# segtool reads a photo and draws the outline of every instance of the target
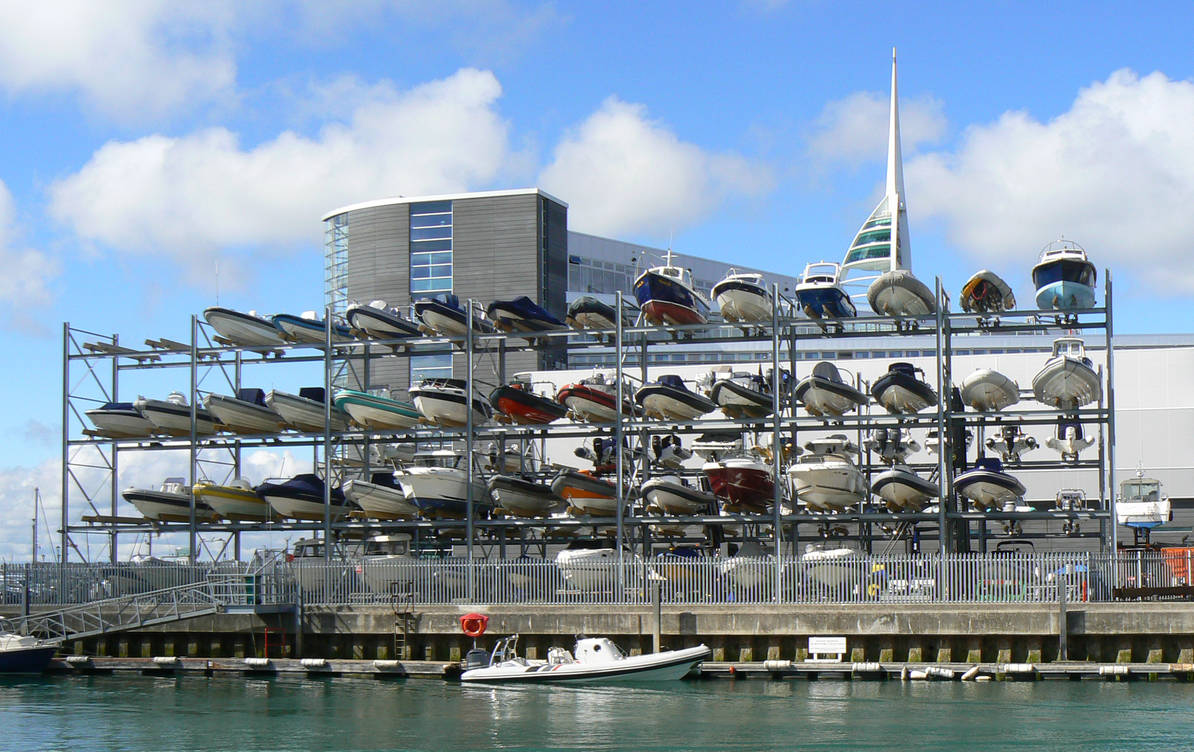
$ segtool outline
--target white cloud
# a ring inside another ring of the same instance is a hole
[[[889,95],[872,92],[855,92],[847,97],[827,103],[816,119],[808,143],[809,154],[817,160],[827,162],[843,162],[852,166],[873,160],[885,160],[887,151],[889,114]],[[939,141],[945,134],[947,125],[942,102],[930,95],[918,98],[902,98],[900,104],[901,146],[908,151],[913,151],[920,145]]]
[[[917,216],[942,218],[953,243],[982,262],[1015,257],[1031,264],[1041,246],[1062,234],[1083,244],[1100,267],[1123,265],[1172,291],[1194,292],[1194,270],[1188,262],[1194,229],[1194,113],[1194,82],[1172,80],[1159,72],[1142,77],[1129,70],[1121,70],[1079,92],[1070,110],[1045,123],[1024,112],[1008,112],[993,123],[969,127],[955,152],[927,154],[909,163],[906,174],[910,195],[915,197]]]
[[[740,195],[756,195],[770,189],[773,179],[769,169],[732,153],[712,153],[680,139],[662,123],[648,119],[645,106],[611,98],[555,147],[553,160],[539,175],[541,186],[570,202],[569,225],[577,230],[605,234],[641,233],[664,234],[696,223],[730,197]]]
[[[236,4],[213,0],[202,2],[171,2],[167,0],[59,0],[43,3],[2,0],[4,24],[0,25],[0,86],[12,93],[79,92],[94,108],[121,121],[161,116],[171,111],[229,93],[235,83],[236,67],[227,38]]]
[[[0,180],[0,267],[4,272],[0,277],[0,306],[13,309],[23,306],[44,305],[51,300],[48,283],[59,274],[59,267],[56,261],[40,251],[25,247],[20,242],[12,197],[5,184]]]
[[[397,93],[385,85],[366,88],[350,81],[340,83],[337,90],[351,92],[357,103],[346,122],[326,124],[313,139],[289,131],[249,149],[241,145],[238,135],[224,128],[211,128],[178,138],[157,135],[104,145],[79,172],[55,182],[50,189],[50,212],[79,236],[126,252],[169,256],[196,269],[209,269],[211,256],[224,249],[254,245],[280,247],[319,242],[322,230],[318,217],[340,205],[369,198],[456,191],[487,183],[500,174],[510,158],[506,124],[494,108],[502,87],[491,72],[463,68],[452,76]]]

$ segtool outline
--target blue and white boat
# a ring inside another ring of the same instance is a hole
[[[876,400],[892,414],[913,414],[937,403],[937,394],[928,384],[915,376],[919,371],[923,376],[923,371],[906,362],[897,362],[890,365],[888,372],[874,382],[871,391]]]
[[[388,306],[385,300],[375,300],[367,304],[354,303],[345,310],[345,318],[351,327],[364,333],[369,337],[383,340],[416,338],[421,336],[418,325],[408,319],[396,308]]]
[[[512,300],[492,302],[486,309],[487,314],[498,328],[508,332],[525,333],[536,333],[564,328],[565,324],[526,296],[521,296]]]
[[[408,390],[415,409],[430,423],[443,427],[464,427],[468,425],[469,415],[469,400],[468,383],[465,379],[443,378],[435,378],[422,381]],[[492,416],[492,407],[484,397],[473,392],[471,402],[473,426],[479,426],[487,422]]]
[[[414,301],[413,305],[416,317],[433,333],[449,337],[465,337],[468,330],[468,314],[457,296],[451,293],[441,293]],[[473,332],[492,333],[494,329],[492,323],[485,318],[482,311],[474,309],[472,317]]]
[[[352,509],[340,488],[334,486],[330,488],[330,505],[325,505],[325,481],[316,474],[307,473],[297,475],[287,480],[267,480],[254,489],[258,496],[264,499],[279,517],[315,521],[325,520],[325,507],[329,512],[332,520],[337,520],[346,516]]]
[[[954,487],[959,496],[968,499],[975,505],[983,509],[998,511],[1022,498],[1026,489],[1020,481],[1003,471],[1003,467],[1000,459],[987,457],[978,459],[974,468],[958,475],[954,482]]]
[[[266,403],[264,390],[254,388],[240,388],[235,397],[210,393],[205,400],[205,406],[227,430],[236,433],[253,434],[276,433],[284,428],[284,420],[273,408]]]
[[[835,262],[816,262],[807,265],[800,281],[795,288],[795,293],[798,303],[807,316],[817,319],[828,318],[836,319],[856,317],[857,313],[855,306],[841,285],[841,267]]]
[[[26,636],[8,632],[0,632],[0,674],[13,673],[41,673],[47,669],[58,648],[57,644],[41,640],[31,636]],[[4,620],[0,620],[1,626]]]
[[[658,325],[666,324],[677,325],[705,323],[709,312],[708,301],[696,290],[690,270],[673,265],[672,249],[668,249],[665,265],[650,268],[639,276],[633,284],[633,290],[643,315],[650,323]]]
[[[635,400],[642,406],[647,417],[668,420],[692,420],[717,409],[717,405],[710,399],[687,388],[680,376],[666,374],[659,377],[658,382],[645,384],[635,392]]]
[[[233,344],[250,347],[273,347],[285,344],[284,334],[271,319],[260,316],[254,311],[242,312],[227,308],[215,306],[205,309],[204,318],[220,337]]]
[[[327,336],[326,322],[316,311],[307,311],[298,316],[283,313],[273,316],[273,322],[289,341],[307,344],[324,344]],[[343,324],[334,321],[332,327],[332,343],[340,343],[353,341],[352,331]]]
[[[1075,242],[1063,239],[1049,244],[1042,250],[1038,262],[1032,270],[1032,278],[1036,291],[1036,301],[1039,308],[1046,310],[1071,310],[1092,308],[1095,303],[1095,286],[1097,278],[1097,271],[1094,264],[1090,262],[1084,249]]]

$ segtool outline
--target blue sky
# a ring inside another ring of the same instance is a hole
[[[0,32],[0,261],[10,272],[0,284],[0,336],[10,355],[0,366],[6,389],[1,493],[9,509],[27,509],[33,484],[56,496],[62,320],[137,343],[152,335],[186,339],[190,316],[216,301],[242,309],[297,312],[322,305],[321,213],[340,205],[390,195],[539,185],[569,202],[572,229],[683,250],[798,275],[807,261],[838,258],[877,198],[882,179],[890,49],[897,45],[913,266],[922,279],[939,275],[953,291],[978,267],[997,269],[1029,300],[1028,273],[1038,248],[1061,233],[1084,244],[1097,265],[1114,269],[1119,332],[1190,331],[1194,277],[1185,261],[1194,226],[1194,60],[1188,54],[1192,9],[1186,4],[1051,3],[902,3],[890,10],[873,3],[784,2],[540,4],[498,0],[339,3],[269,0],[254,3],[62,2],[36,6],[2,0],[10,20]],[[0,546],[27,523],[19,512],[0,532]],[[126,384],[123,394],[169,388],[148,382]]]

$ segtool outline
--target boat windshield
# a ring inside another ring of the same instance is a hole
[[[1160,500],[1160,482],[1152,479],[1135,479],[1124,482],[1121,487],[1121,496],[1123,501],[1134,501],[1155,502]]]
[[[1034,284],[1038,289],[1059,282],[1070,282],[1093,287],[1096,283],[1097,275],[1095,268],[1088,260],[1077,258],[1065,258],[1046,262],[1034,268],[1032,273]]]

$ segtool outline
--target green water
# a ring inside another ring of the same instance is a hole
[[[989,684],[807,681],[708,681],[598,688],[536,686],[512,688],[462,686],[428,679],[388,682],[360,679],[303,680],[181,679],[102,677],[0,678],[0,750],[425,750],[443,752],[458,750],[918,750],[1169,750],[1194,748],[1194,685],[1159,683],[1046,682]]]

